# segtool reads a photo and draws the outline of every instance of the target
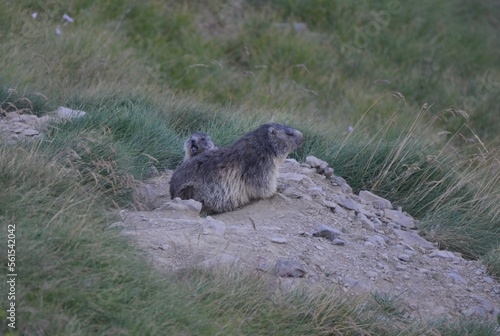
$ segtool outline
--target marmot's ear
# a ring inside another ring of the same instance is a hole
[[[276,129],[272,126],[271,126],[268,128],[269,134],[275,135],[273,134],[276,134]]]

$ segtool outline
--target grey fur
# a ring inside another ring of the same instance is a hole
[[[183,162],[184,162],[206,151],[217,149],[218,147],[214,145],[209,135],[205,133],[201,132],[194,132],[184,143],[184,157]]]
[[[230,146],[202,153],[184,162],[174,171],[170,183],[170,193],[172,198],[179,197],[183,199],[194,199],[201,202],[206,213],[217,213],[231,211],[254,200],[271,197],[276,191],[279,165],[284,161],[288,154],[299,147],[303,141],[303,136],[301,132],[293,128],[274,123],[262,125],[254,131],[242,137]]]

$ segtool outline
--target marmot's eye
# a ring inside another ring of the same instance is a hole
[[[203,138],[200,139],[203,141],[207,140],[203,137]]]
[[[289,131],[288,132],[287,130],[286,135],[291,136],[295,135],[294,134],[293,132]]]

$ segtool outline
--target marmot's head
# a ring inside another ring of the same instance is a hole
[[[295,150],[300,147],[303,142],[304,138],[303,134],[299,131],[293,128],[279,124],[274,123],[262,125],[261,128],[267,129],[267,135],[272,147],[278,156],[286,157],[289,153]]]
[[[201,132],[196,132],[191,135],[184,143],[185,160],[192,157],[209,150],[217,149],[217,148],[212,141],[210,136],[208,134]]]

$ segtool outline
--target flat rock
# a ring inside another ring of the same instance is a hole
[[[414,219],[411,217],[398,210],[384,209],[384,216],[385,218],[409,229],[414,229],[415,227]]]
[[[456,255],[449,251],[441,250],[435,250],[437,251],[433,251],[429,256],[433,258],[452,259],[458,258]]]
[[[312,236],[317,237],[322,237],[326,238],[331,241],[332,241],[340,236],[341,232],[338,230],[329,226],[325,225],[320,225],[312,234]]]
[[[336,203],[349,210],[352,210],[360,212],[360,207],[358,203],[351,199],[346,197],[337,196],[336,199]]]
[[[280,277],[292,277],[296,278],[299,277],[303,277],[306,273],[305,269],[304,268],[300,262],[295,260],[277,260],[274,271],[275,274]]]
[[[391,202],[366,190],[363,190],[359,192],[359,197],[364,200],[372,204],[375,208],[380,209],[392,209],[392,205]]]
[[[223,236],[225,232],[226,228],[226,227],[225,223],[219,220],[215,219],[210,216],[207,216],[204,221],[203,224],[203,234],[208,235],[208,234],[212,234],[218,236]]]
[[[193,211],[199,214],[202,208],[202,204],[201,203],[191,199],[189,200],[181,200],[178,196],[171,201],[167,202],[166,204],[156,210],[168,210],[189,211]]]
[[[86,112],[77,110],[72,110],[72,109],[60,106],[57,110],[56,113],[55,119],[63,120],[67,120],[71,119],[80,118],[86,115]]]
[[[458,283],[460,283],[466,285],[467,285],[467,281],[462,277],[455,272],[449,272],[445,274],[449,277],[449,278]]]
[[[419,246],[425,249],[436,249],[436,247],[430,242],[420,236],[417,232],[413,231],[405,231],[394,228],[392,230],[395,235],[405,243],[411,246],[415,246],[413,245]]]
[[[280,237],[273,237],[272,239],[271,237],[271,242],[278,244],[284,244],[288,242],[287,239]]]

